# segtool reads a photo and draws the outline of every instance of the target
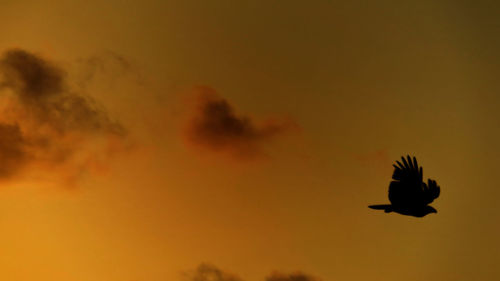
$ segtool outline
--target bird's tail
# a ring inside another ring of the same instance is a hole
[[[368,206],[369,208],[377,210],[384,210],[385,214],[386,213],[392,212],[392,205],[386,204],[382,204],[384,205],[372,205]]]

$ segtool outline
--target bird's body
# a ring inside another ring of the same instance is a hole
[[[432,207],[428,205],[435,199],[439,197],[440,192],[440,188],[434,180],[429,179],[427,183],[423,183],[423,171],[422,167],[419,167],[416,158],[414,157],[407,156],[407,158],[402,157],[402,162],[396,161],[396,164],[393,165],[395,169],[392,177],[393,181],[392,180],[389,186],[389,193],[388,195],[391,205],[373,205],[368,207],[375,209],[382,209],[386,212],[390,212],[393,211],[401,214],[422,217],[430,213],[436,213],[437,211]]]

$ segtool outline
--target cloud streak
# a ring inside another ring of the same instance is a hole
[[[300,272],[293,273],[289,274],[285,274],[277,272],[275,272],[265,278],[265,281],[319,281],[319,280],[313,277]]]
[[[222,270],[215,266],[210,264],[202,263],[196,269],[192,271],[186,272],[183,276],[184,281],[244,281],[240,277]],[[265,278],[265,281],[321,281],[316,278],[306,274],[299,272],[288,274],[278,272],[274,272]]]
[[[187,272],[184,276],[184,281],[244,281],[237,276],[226,272],[213,265],[204,263],[198,266],[194,271]]]
[[[200,87],[196,96],[192,113],[186,126],[184,136],[188,144],[196,145],[207,151],[230,154],[229,155],[238,159],[244,159],[253,158],[264,155],[262,148],[262,144],[298,128],[297,124],[288,118],[268,119],[262,122],[258,123],[247,116],[236,114],[234,108],[226,99],[219,97],[213,89],[206,87]]]
[[[20,174],[25,171],[28,166],[32,165],[38,168],[58,168],[57,173],[69,176],[74,176],[89,168],[89,163],[96,163],[99,155],[105,155],[110,146],[116,146],[117,139],[121,139],[126,135],[126,131],[121,124],[109,118],[104,108],[90,97],[69,88],[67,74],[62,68],[40,56],[21,49],[12,49],[4,52],[0,59],[0,156],[3,160],[0,164],[0,179],[6,179]]]

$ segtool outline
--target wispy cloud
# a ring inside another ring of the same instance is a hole
[[[39,169],[59,167],[58,173],[70,177],[74,177],[91,166],[96,166],[99,158],[106,154],[119,144],[117,140],[123,138],[126,134],[126,130],[120,123],[113,120],[109,117],[105,109],[89,96],[80,93],[70,88],[67,74],[62,68],[38,55],[22,49],[13,49],[5,51],[0,59],[0,154],[3,160],[0,164],[0,179],[6,179],[23,173],[30,164]]]
[[[257,122],[247,116],[237,114],[228,100],[218,96],[214,89],[206,87],[198,87],[197,93],[191,116],[187,124],[184,136],[188,143],[200,147],[205,150],[218,153],[225,153],[237,159],[246,159],[258,157],[264,155],[262,148],[262,144],[275,138],[298,128],[297,124],[289,118],[269,118],[261,122]]]
[[[244,281],[237,276],[233,274],[223,271],[215,266],[210,264],[203,263],[198,266],[195,270],[186,272],[183,277],[184,281]]]
[[[224,271],[213,265],[205,263],[201,263],[195,270],[191,271],[185,272],[183,276],[184,281],[244,281],[240,277],[234,274]],[[299,272],[292,273],[288,274],[278,272],[274,272],[265,278],[265,281],[321,281],[316,278],[306,274]]]
[[[309,275],[299,272],[287,274],[279,273],[280,272],[275,272],[267,277],[266,276],[266,281],[319,281],[318,279]]]

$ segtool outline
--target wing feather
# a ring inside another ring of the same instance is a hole
[[[401,158],[403,163],[397,161],[393,166],[395,169],[392,178],[395,180],[403,181],[401,182],[408,184],[412,184],[421,183],[423,178],[423,171],[422,167],[418,167],[417,159],[414,156],[413,162],[409,155],[407,160],[403,157]]]
[[[407,158],[401,156],[401,162],[397,161],[393,166],[395,169],[392,178],[393,180],[389,187],[389,199],[391,204],[400,205],[413,205],[422,203],[423,187],[423,171],[422,167],[419,167],[416,157],[411,158],[408,154]]]
[[[440,186],[438,185],[437,184],[435,180],[429,179],[428,178],[428,182],[426,185],[425,183],[422,185],[426,187],[423,190],[424,195],[423,195],[425,203],[428,204],[429,204],[434,201],[434,199],[438,198],[440,194]]]

